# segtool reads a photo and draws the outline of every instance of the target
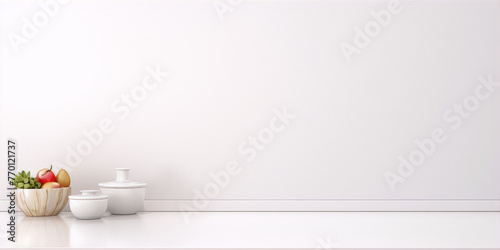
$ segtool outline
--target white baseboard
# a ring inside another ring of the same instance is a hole
[[[207,200],[199,201],[201,206],[195,206],[192,200],[146,200],[144,206],[144,211],[154,211],[158,212],[163,211],[500,211],[500,200]],[[8,204],[8,199],[0,199],[0,211],[7,212]],[[66,211],[69,211],[66,206]]]
[[[210,200],[205,208],[197,209],[191,200],[147,200],[144,207],[146,211],[181,211],[185,209],[189,211],[500,211],[500,200]]]

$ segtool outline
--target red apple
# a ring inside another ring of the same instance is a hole
[[[41,183],[43,185],[48,182],[54,182],[56,181],[56,177],[54,173],[51,171],[52,167],[52,164],[50,168],[51,169],[41,169],[37,174],[37,181]]]
[[[61,188],[61,185],[57,182],[46,182],[46,183],[42,185],[41,189],[46,189],[57,188]]]

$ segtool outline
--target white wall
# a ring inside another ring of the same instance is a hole
[[[473,101],[480,76],[500,81],[500,6],[497,1],[433,2],[401,2],[401,13],[392,14],[390,23],[348,62],[341,49],[341,43],[353,44],[356,27],[362,28],[376,20],[369,12],[388,9],[387,2],[282,1],[268,2],[245,1],[224,14],[221,21],[211,1],[126,1],[88,2],[75,0],[63,5],[33,37],[20,44],[17,53],[9,39],[9,34],[22,35],[23,18],[31,20],[44,10],[34,1],[2,1],[0,5],[0,152],[2,186],[6,186],[6,138],[17,138],[19,167],[33,172],[54,164],[58,168],[65,165],[72,177],[73,191],[96,188],[99,182],[113,180],[115,167],[131,167],[133,180],[148,182],[147,200],[189,200],[213,181],[209,174],[223,170],[228,162],[235,160],[243,170],[211,198],[217,200],[342,200],[346,199],[405,200],[500,200],[500,91],[489,92],[483,87],[479,93],[488,96],[458,125],[454,104]],[[392,190],[383,175],[388,172],[398,173],[399,155],[405,158],[418,149],[414,141],[429,138],[436,128],[441,129],[446,139],[410,174]],[[286,109],[296,117],[248,162],[249,154],[238,152],[240,144],[269,125],[277,110]],[[98,128],[101,119],[110,119],[114,131],[104,135],[103,140],[78,165],[66,163],[67,147],[74,149],[86,139],[82,131]],[[170,74],[126,115],[122,95],[131,93],[148,73],[147,66]],[[0,188],[0,197],[5,197],[5,188]]]

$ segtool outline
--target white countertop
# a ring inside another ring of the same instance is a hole
[[[108,215],[98,220],[78,220],[69,213],[62,213],[58,216],[48,217],[27,217],[18,214],[17,242],[13,244],[6,240],[6,230],[7,213],[1,212],[2,224],[0,232],[0,248],[11,247],[142,247],[185,248],[236,248],[240,247],[253,248],[306,248],[327,247],[357,248],[370,247],[397,248],[410,247],[417,248],[436,247],[456,248],[460,247],[489,248],[500,248],[500,212],[495,212],[204,212],[192,215],[188,223],[179,212],[145,212],[126,216]]]

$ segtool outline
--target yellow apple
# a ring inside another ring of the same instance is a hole
[[[41,189],[46,189],[57,188],[61,188],[61,184],[57,182],[46,182],[46,183],[42,185]]]

